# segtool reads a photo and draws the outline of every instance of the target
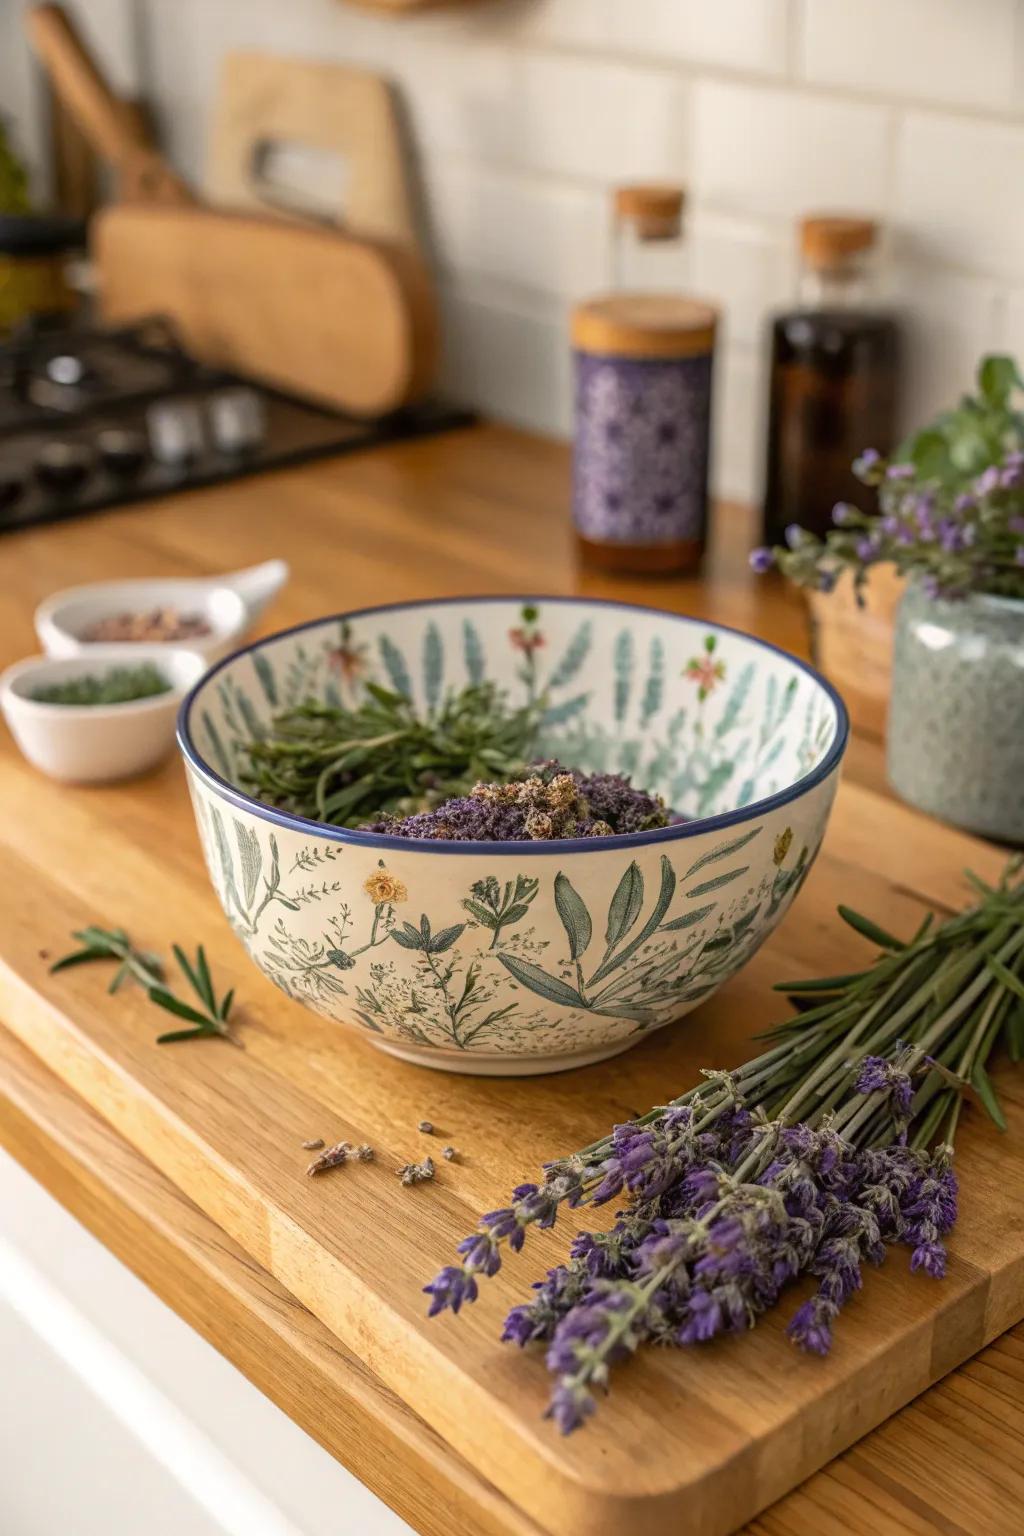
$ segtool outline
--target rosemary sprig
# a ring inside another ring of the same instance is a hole
[[[175,943],[173,950],[177,962],[203,1007],[198,1009],[183,1001],[167,988],[161,985],[151,986],[148,994],[151,1001],[171,1013],[190,1022],[194,1027],[168,1032],[158,1037],[157,1044],[174,1043],[190,1039],[216,1037],[223,1038],[240,1047],[241,1043],[227,1025],[234,996],[233,989],[229,990],[218,1003],[203,945],[198,946],[194,966],[181,947]]]
[[[163,981],[163,968],[157,957],[149,953],[137,950],[132,945],[128,935],[121,929],[108,930],[95,925],[89,925],[71,935],[82,943],[83,948],[65,955],[50,967],[51,974],[85,963],[101,960],[116,959],[121,962],[108,988],[109,993],[114,994],[129,975],[147,989],[160,986]]]
[[[508,782],[533,759],[544,703],[542,699],[513,710],[493,683],[471,684],[457,692],[450,692],[429,716],[419,716],[409,698],[370,683],[364,699],[353,709],[309,701],[276,715],[266,736],[236,745],[246,761],[239,779],[256,797],[294,813],[341,826],[357,826],[386,814],[408,816],[469,792],[476,782]]]
[[[172,945],[173,955],[202,1007],[197,1008],[179,998],[165,983],[164,967],[156,956],[134,948],[128,935],[121,929],[106,930],[94,924],[72,934],[84,947],[61,958],[50,967],[51,974],[91,961],[117,959],[120,964],[108,988],[109,993],[115,993],[128,975],[144,987],[151,1002],[191,1024],[191,1028],[167,1032],[157,1038],[157,1045],[199,1038],[224,1038],[241,1048],[241,1043],[228,1026],[234,995],[233,988],[218,1002],[203,945],[198,946],[194,965],[179,945]]]

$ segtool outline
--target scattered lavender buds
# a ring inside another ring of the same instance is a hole
[[[322,1172],[339,1166],[346,1162],[353,1151],[351,1144],[346,1141],[342,1141],[322,1151],[309,1165],[306,1170],[307,1176],[314,1176]]]
[[[306,1140],[301,1143],[302,1149],[312,1151],[322,1149],[325,1144],[323,1138],[317,1138]]]
[[[417,1127],[418,1131],[424,1134],[430,1135],[434,1135],[434,1125],[428,1120],[424,1119],[419,1122]]]
[[[428,1155],[422,1162],[403,1165],[397,1172],[402,1184],[408,1186],[427,1181],[432,1180],[435,1174],[435,1166],[432,1160]]]
[[[509,1313],[502,1338],[523,1345],[541,1341],[555,1382],[548,1412],[564,1434],[580,1426],[595,1409],[594,1388],[606,1388],[611,1369],[645,1342],[687,1346],[748,1329],[798,1277],[814,1278],[817,1290],[793,1314],[786,1330],[793,1343],[812,1354],[826,1354],[841,1307],[860,1289],[865,1264],[879,1264],[893,1244],[910,1248],[910,1268],[940,1280],[946,1271],[945,1238],[956,1220],[958,1190],[952,1169],[953,1143],[968,1086],[1001,1130],[1006,1124],[985,1064],[1002,1036],[1014,1061],[1024,1058],[1024,856],[1010,861],[997,887],[970,878],[981,896],[976,905],[936,927],[930,917],[907,943],[843,907],[839,915],[882,952],[867,968],[850,974],[778,986],[803,1004],[795,1017],[769,1031],[770,1047],[731,1072],[706,1071],[700,1084],[584,1149],[546,1165],[542,1181],[514,1188],[509,1205],[483,1215],[477,1230],[458,1244],[459,1263],[446,1266],[426,1288],[432,1315],[476,1300],[479,1277],[498,1273],[505,1248],[518,1253],[531,1226],[552,1227],[561,1209],[624,1199],[612,1230],[578,1233],[566,1261],[534,1284],[534,1296]]]
[[[370,824],[367,829],[410,839],[516,841],[619,835],[668,825],[669,817],[662,799],[632,787],[629,779],[617,774],[581,774],[553,759],[537,763],[508,783],[477,783],[467,796],[450,799],[431,810],[403,818],[386,817]]]
[[[456,1159],[458,1155],[456,1149],[452,1146],[443,1147],[442,1156],[446,1161],[452,1161]]]

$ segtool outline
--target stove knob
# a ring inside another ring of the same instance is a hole
[[[96,447],[106,468],[114,475],[128,477],[138,473],[146,461],[149,451],[148,439],[142,431],[112,427],[101,430],[96,437]]]
[[[67,493],[79,488],[89,475],[94,465],[93,453],[86,445],[75,442],[57,440],[45,443],[40,449],[34,461],[35,474],[40,483],[55,491]]]
[[[85,378],[86,370],[82,359],[72,354],[57,354],[49,358],[44,365],[44,370],[50,381],[58,385],[72,387],[81,384]]]
[[[12,471],[0,470],[0,514],[15,505],[25,490],[25,481]]]
[[[159,462],[171,466],[183,467],[203,454],[204,438],[202,418],[198,404],[191,400],[159,402],[151,406],[147,413],[147,425],[152,454]]]
[[[262,443],[266,428],[264,401],[254,389],[241,387],[217,392],[209,400],[209,415],[213,439],[222,453],[241,454],[254,450]]]

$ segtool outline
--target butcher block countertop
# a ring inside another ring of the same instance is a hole
[[[488,1481],[470,1434],[454,1434],[442,1415],[410,1409],[431,1394],[384,1358],[372,1369],[342,1341],[329,1304],[308,1311],[276,1277],[276,1253],[253,1254],[243,1215],[181,1192],[198,1188],[172,1140],[160,1140],[174,1092],[178,1123],[191,1119],[189,1065],[172,1074],[168,1053],[110,1032],[81,972],[65,994],[44,980],[46,958],[67,948],[67,927],[99,918],[134,928],[135,892],[109,875],[83,836],[96,817],[109,825],[115,848],[138,847],[141,867],[159,845],[181,890],[201,890],[201,861],[178,761],[135,783],[101,790],[63,790],[30,775],[6,735],[0,737],[0,799],[12,829],[0,838],[0,888],[6,891],[0,952],[0,1063],[0,1141],[88,1228],[297,1422],[425,1536],[561,1536],[558,1510],[543,1504],[543,1455],[522,1498]],[[479,427],[0,539],[0,666],[34,650],[32,608],[55,588],[112,575],[208,575],[283,554],[293,579],[264,621],[267,630],[374,602],[484,592],[578,593],[668,607],[749,630],[801,655],[808,653],[804,606],[789,592],[746,571],[754,519],[740,508],[720,507],[711,555],[701,580],[623,580],[576,571],[567,519],[568,460],[565,448],[498,427]],[[1008,1536],[1019,1531],[1024,1498],[1024,1327],[1013,1327],[746,1526],[761,1536],[925,1536]],[[846,783],[821,860],[797,909],[885,894],[883,920],[904,921],[917,901],[957,902],[963,862],[991,875],[999,856],[886,801],[879,741],[856,735],[847,758]],[[905,1399],[1020,1315],[1023,1263],[997,1224],[1001,1176],[1019,1188],[1024,1112],[1019,1093],[1010,1099],[1011,1135],[1000,1149],[973,1127],[967,1155],[990,1210],[971,1225],[971,1188],[964,1190],[962,1264],[943,1289],[889,1279],[902,1255],[866,1281],[865,1308],[876,1283],[896,1310],[909,1306],[924,1350]],[[156,931],[140,894],[138,939],[167,949],[171,938],[205,938],[213,961],[264,1003],[267,989],[241,956],[206,892],[196,898],[208,932]],[[622,1092],[654,1096],[659,1063],[676,1074],[683,1059],[667,1032],[621,1059]],[[556,1115],[558,1081],[566,1083],[566,1124],[573,1137],[585,1107],[585,1073],[507,1088],[524,1122],[534,1104]],[[729,989],[694,1021],[691,1051],[710,1064]],[[449,1092],[433,1075],[398,1067],[403,1114],[418,1083],[426,1116]],[[847,1402],[835,1444],[877,1420],[875,1380],[862,1371],[863,1416]],[[133,1090],[111,1101],[103,1073],[127,1073],[132,1040],[140,1052]],[[806,1450],[786,1448],[800,1476],[831,1429],[805,1424]],[[503,1356],[502,1377],[519,1368],[530,1408],[537,1400],[537,1362]],[[608,1077],[596,1078],[594,1134],[601,1134],[616,1103]],[[587,1452],[589,1429],[574,1439],[567,1467],[587,1491]],[[587,1536],[586,1501],[568,1502],[565,1529]],[[263,1069],[278,1036],[254,1041],[252,1070]],[[627,1371],[605,1411],[606,1427],[628,1398]],[[338,1211],[340,1175],[313,1186]],[[520,1290],[536,1271],[539,1247],[516,1268]],[[758,1470],[759,1488],[790,1486],[769,1465]],[[741,1340],[726,1372],[743,1395]],[[758,956],[749,973],[763,993],[771,962]],[[678,1511],[666,1513],[665,1536],[686,1536]],[[518,1173],[529,1176],[537,1132],[532,1128]],[[296,1014],[296,1027],[315,1030],[318,1051],[325,1025]],[[896,1371],[879,1361],[877,1403],[889,1403],[882,1378]],[[694,1530],[721,1528],[709,1504]],[[799,915],[782,927],[797,955]],[[423,1253],[424,1277],[450,1254]],[[765,1376],[750,1371],[751,1396],[766,1393]],[[480,1349],[481,1325],[475,1316],[467,1345]],[[444,1193],[433,1224],[447,1232]],[[209,1042],[186,1050],[236,1055]],[[251,1070],[233,1059],[226,1078]],[[372,1057],[383,1082],[386,1059]]]

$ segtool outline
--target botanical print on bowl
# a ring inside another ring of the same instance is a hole
[[[695,1007],[745,963],[783,915],[812,866],[834,793],[845,724],[832,695],[810,670],[769,647],[709,624],[612,604],[465,600],[350,615],[264,641],[206,678],[188,708],[190,785],[208,867],[226,915],[255,962],[287,997],[341,1023],[359,1026],[377,1046],[415,1061],[461,1071],[528,1072],[555,1070],[612,1054]],[[685,824],[651,833],[553,844],[427,844],[330,829],[269,811],[229,788],[247,742],[264,730],[275,711],[308,698],[351,702],[371,680],[407,694],[424,711],[437,710],[448,688],[486,679],[545,706],[542,749],[588,771],[625,771],[691,819],[733,813],[724,825]]]

